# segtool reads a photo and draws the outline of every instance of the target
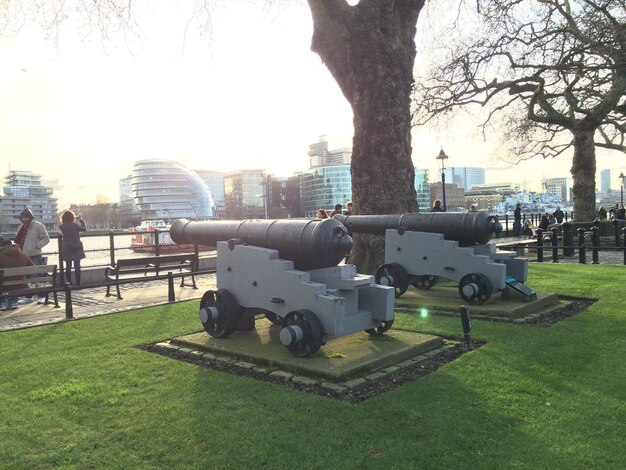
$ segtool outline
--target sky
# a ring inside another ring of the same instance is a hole
[[[72,22],[59,26],[58,37],[48,38],[37,24],[27,24],[14,33],[9,27],[0,38],[0,175],[10,170],[31,170],[53,183],[60,209],[72,203],[94,203],[98,194],[116,202],[119,198],[118,179],[131,174],[133,161],[148,158],[175,159],[189,168],[231,171],[243,168],[263,168],[280,177],[308,168],[307,146],[326,135],[331,149],[352,145],[352,110],[319,57],[310,50],[311,16],[305,2],[279,2],[269,12],[262,1],[229,3],[211,14],[211,30],[207,32],[195,23],[186,2],[164,2],[135,2],[137,28],[129,34],[112,34],[104,41],[99,34],[86,35]],[[484,142],[477,134],[473,125],[463,124],[436,131],[417,129],[413,136],[413,160],[416,168],[430,168],[436,181],[439,148],[449,156],[448,166],[478,166],[487,168],[487,182],[515,182],[536,190],[542,177],[569,177],[571,154],[548,161],[534,160],[514,166],[500,161],[494,142]],[[610,168],[616,171],[614,181],[622,170],[620,156],[599,155],[598,169]],[[432,17],[424,13],[417,28],[425,27]]]

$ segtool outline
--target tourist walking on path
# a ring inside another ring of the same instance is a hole
[[[50,240],[48,234],[44,225],[34,219],[32,212],[26,207],[19,216],[21,224],[18,228],[17,234],[14,241],[20,248],[32,261],[34,265],[44,265],[45,263],[42,254],[42,248],[48,244]],[[39,296],[38,303],[44,304],[45,300],[45,296]],[[20,299],[20,303],[26,303],[30,301],[29,299]]]
[[[75,286],[80,286],[81,280],[81,272],[80,261],[86,257],[82,241],[80,239],[80,232],[86,231],[86,225],[81,215],[77,218],[72,211],[66,210],[61,217],[61,224],[59,227],[63,236],[61,246],[62,254],[62,258],[65,264],[65,272],[66,282],[72,284],[71,279],[72,265],[74,266],[75,276]]]
[[[521,204],[517,203],[514,210],[514,216],[513,233],[515,237],[519,237],[521,234],[521,223],[522,219],[521,210]]]
[[[18,245],[12,243],[11,239],[0,238],[0,268],[12,268],[30,266],[34,265],[31,259],[22,251]],[[0,311],[18,308],[18,298],[15,296],[4,299],[0,299]],[[8,292],[23,289],[28,287],[25,276],[16,277],[7,277],[6,280],[16,281],[17,280],[23,280],[23,284],[5,286],[4,289]]]

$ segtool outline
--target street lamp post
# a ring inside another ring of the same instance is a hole
[[[620,173],[619,177],[621,181],[621,200],[620,200],[622,207],[624,203],[624,180],[625,176],[622,171],[622,173]]]
[[[440,161],[441,171],[442,193],[442,204],[444,212],[447,211],[446,197],[445,178],[445,173],[446,165],[448,157],[445,153],[441,147],[439,154],[436,158]]]

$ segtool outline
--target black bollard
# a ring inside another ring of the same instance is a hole
[[[592,243],[592,264],[599,264],[599,243],[600,245],[599,227],[594,225],[591,229]]]
[[[536,230],[537,234],[537,261],[539,262],[543,262],[543,229],[539,228]]]
[[[464,335],[464,340],[466,344],[470,350],[472,349],[471,338],[471,322],[469,308],[464,305],[459,307],[462,324]]]
[[[556,227],[552,227],[551,232],[552,255],[552,262],[554,263],[558,263],[558,228]]]
[[[573,224],[570,222],[564,222],[562,225],[562,236],[563,252],[563,256],[569,257],[574,256],[574,241]]]
[[[69,282],[65,284],[65,302],[66,306],[65,309],[66,319],[73,319],[73,308],[71,294],[71,285]]]
[[[170,270],[167,275],[168,285],[168,302],[175,302],[175,298],[174,283],[173,274]]]

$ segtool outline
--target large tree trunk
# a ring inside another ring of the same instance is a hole
[[[414,185],[414,169],[412,161],[410,101],[415,53],[416,22],[424,0],[362,0],[355,6],[350,6],[343,0],[309,0],[314,26],[312,50],[320,55],[351,105],[354,113],[354,132],[351,170],[354,214],[383,214],[417,211],[417,203]],[[372,273],[383,261],[383,240],[379,237],[356,235],[350,261],[356,264],[359,272]]]
[[[573,192],[573,209],[576,222],[584,221],[592,221],[596,218],[595,201],[595,184],[596,164],[594,134],[594,130],[573,130],[574,138],[574,153],[572,162],[571,173],[574,181]]]

